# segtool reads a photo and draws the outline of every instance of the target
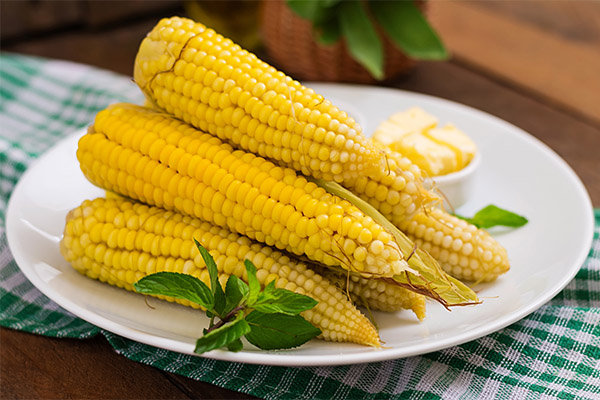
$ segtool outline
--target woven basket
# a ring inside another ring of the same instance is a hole
[[[289,75],[300,80],[370,83],[378,82],[357,62],[349,55],[344,40],[340,40],[333,45],[325,46],[315,42],[311,22],[299,17],[293,13],[283,0],[266,0],[262,2],[261,19],[261,33],[266,52],[271,63],[275,65]],[[398,50],[387,37],[380,35],[383,39],[384,50],[385,80],[390,80],[408,71],[414,66],[415,62]]]

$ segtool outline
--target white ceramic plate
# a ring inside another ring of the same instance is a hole
[[[439,118],[441,122],[453,122],[469,134],[478,145],[483,157],[477,180],[476,193],[459,211],[467,215],[488,204],[493,203],[527,216],[530,221],[525,227],[514,230],[494,230],[494,235],[508,250],[513,268],[494,283],[479,286],[479,295],[485,301],[479,306],[457,308],[449,312],[434,302],[429,304],[426,320],[420,324],[410,312],[375,313],[386,348],[376,349],[350,344],[338,344],[314,340],[297,349],[286,351],[259,351],[248,344],[242,352],[212,351],[206,357],[230,361],[262,364],[296,366],[348,364],[386,360],[426,353],[466,342],[496,331],[528,315],[553,297],[572,279],[584,261],[591,244],[593,233],[593,218],[591,202],[583,185],[568,165],[548,147],[516,127],[477,110],[441,99],[391,89],[341,85],[313,84],[314,88],[354,115],[367,132],[371,132],[379,122],[398,110],[418,105]],[[193,354],[195,340],[208,321],[200,312],[154,299],[148,300],[153,307],[149,308],[142,296],[115,288],[87,278],[72,270],[58,252],[66,213],[86,199],[102,195],[103,191],[88,183],[79,170],[74,151],[81,131],[62,140],[27,170],[15,189],[9,203],[7,219],[7,236],[14,258],[28,279],[47,296],[72,313],[98,326],[136,341],[182,353]]]

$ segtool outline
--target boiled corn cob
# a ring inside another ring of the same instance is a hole
[[[442,200],[433,191],[424,189],[423,178],[419,168],[403,155],[388,149],[386,153],[391,167],[389,175],[375,178],[367,176],[345,182],[345,186],[378,210],[391,222],[405,233],[417,246],[430,253],[442,266],[447,273],[460,280],[479,281],[491,281],[509,270],[510,266],[506,250],[487,232],[453,216],[441,208]],[[406,180],[407,182],[399,201],[395,190],[398,186],[398,180],[401,184]],[[407,176],[415,180],[407,180]]]
[[[343,185],[373,206],[391,221],[395,223],[409,219],[423,208],[441,202],[441,198],[431,191],[425,189],[420,169],[407,158],[396,152],[384,149],[386,161],[385,169],[382,174],[370,176],[366,175],[357,178],[346,180]]]
[[[338,270],[316,266],[312,266],[315,271],[327,279],[339,288],[349,293],[350,297],[355,304],[366,307],[371,310],[376,310],[390,312],[396,312],[404,309],[413,311],[419,320],[425,319],[426,305],[424,296],[397,285],[381,279],[366,279],[357,274],[352,273],[348,274]]]
[[[365,173],[379,173],[382,160],[380,153],[362,135],[360,126],[349,116],[318,94],[270,66],[231,41],[200,24],[188,19],[175,17],[161,20],[142,42],[135,61],[134,80],[154,105],[202,130],[263,157],[283,162],[289,167],[320,179],[340,181],[357,177]]]
[[[83,172],[91,182],[106,189],[141,201],[194,216],[267,244],[330,266],[338,266],[370,276],[393,276],[409,269],[407,261],[392,235],[350,203],[330,194],[291,169],[281,168],[264,159],[243,151],[235,151],[217,138],[199,131],[167,115],[137,106],[122,104],[112,106],[98,114],[91,131],[80,140],[77,155]]]
[[[293,261],[285,255],[268,247],[255,243],[244,237],[195,218],[149,206],[123,198],[87,200],[69,213],[60,247],[62,255],[81,273],[95,279],[129,290],[133,290],[133,283],[151,273],[166,271],[184,273],[197,277],[209,286],[210,280],[207,268],[193,241],[198,240],[214,257],[219,273],[219,279],[223,287],[230,274],[248,280],[243,260],[248,259],[257,266],[257,277],[263,286],[275,279],[277,288],[283,288],[312,297],[319,302],[315,308],[302,313],[303,317],[322,331],[321,338],[332,341],[351,342],[378,347],[380,342],[377,331],[365,316],[350,303],[343,292],[301,263]],[[199,306],[184,300],[156,296],[168,300],[195,307]]]
[[[429,295],[447,306],[476,301],[476,296],[469,288],[445,275],[434,260],[415,247],[409,239],[386,221],[389,227],[367,215],[352,203],[326,190],[290,169],[278,167],[263,158],[232,148],[215,137],[196,130],[188,125],[165,114],[134,105],[122,104],[112,106],[98,114],[90,132],[80,140],[77,154],[82,171],[91,182],[108,190],[154,205],[183,212],[278,248],[329,266],[339,266],[367,277],[387,277],[418,292]]]
[[[487,232],[438,208],[434,208],[419,213],[411,219],[400,222],[398,226],[422,248],[436,258],[447,273],[461,280],[484,282],[495,280],[498,276],[508,271],[510,266],[506,250]]]

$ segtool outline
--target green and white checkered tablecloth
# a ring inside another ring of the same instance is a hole
[[[74,337],[84,339],[100,334],[105,336],[117,352],[131,359],[165,370],[234,390],[270,399],[283,398],[312,399],[351,398],[442,398],[446,399],[473,398],[600,398],[600,210],[596,210],[596,226],[593,246],[585,263],[573,281],[550,302],[523,320],[483,338],[441,351],[398,360],[349,366],[293,368],[249,365],[212,360],[180,354],[134,342],[98,328],[68,313],[43,295],[23,276],[13,259],[6,242],[5,221],[8,198],[19,178],[31,162],[60,138],[91,121],[97,112],[113,101],[141,102],[142,97],[130,79],[83,65],[0,53],[0,326],[55,337]]]

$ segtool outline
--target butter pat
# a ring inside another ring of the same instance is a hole
[[[393,142],[398,141],[404,135],[414,132],[419,133],[437,126],[438,121],[437,118],[418,107],[414,107],[407,110],[393,114],[388,120],[381,122],[378,128],[373,135],[373,139],[383,145],[388,146]]]
[[[393,142],[388,146],[393,150],[398,152],[409,158],[413,163],[417,165],[429,175],[434,176],[443,175],[451,172],[457,170],[457,161],[455,153],[451,149],[444,145],[438,143],[419,132],[411,132],[398,141]]]
[[[437,118],[418,107],[414,107],[407,110],[392,115],[389,119],[392,123],[408,131],[417,132],[430,129],[437,126],[438,122]]]
[[[470,163],[474,157],[477,150],[475,143],[463,132],[451,124],[448,124],[440,128],[434,128],[429,130],[423,131],[424,135],[439,144],[446,147],[455,153],[456,160],[456,170],[460,170]]]
[[[439,128],[437,118],[418,107],[394,114],[380,124],[373,136],[374,141],[406,156],[430,176],[440,176],[461,170],[472,161],[477,151],[475,143],[463,132],[450,123]]]

